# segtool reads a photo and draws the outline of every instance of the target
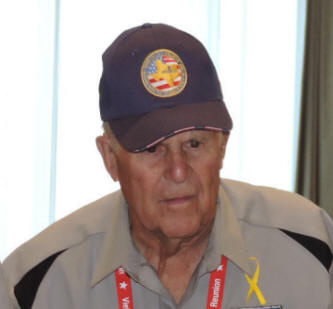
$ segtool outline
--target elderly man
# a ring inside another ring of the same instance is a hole
[[[180,308],[184,309],[205,308],[327,309],[331,304],[330,274],[332,259],[332,222],[324,211],[298,195],[219,178],[232,122],[223,100],[216,71],[206,51],[199,41],[190,35],[172,27],[160,24],[144,24],[121,34],[103,54],[103,72],[100,83],[100,109],[105,131],[104,135],[97,138],[97,144],[107,170],[113,180],[120,182],[121,190],[83,208],[56,223],[15,251],[4,263],[13,285],[13,292],[22,308],[72,308],[83,309],[100,308]]]

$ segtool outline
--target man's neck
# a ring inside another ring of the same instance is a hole
[[[151,232],[139,227],[136,228],[132,226],[132,237],[137,247],[156,271],[161,281],[166,287],[177,303],[180,303],[192,276],[201,260],[206,250],[212,226],[212,224],[206,226],[204,230],[194,236],[182,239],[178,238],[174,238],[170,239],[161,233],[155,232]]]

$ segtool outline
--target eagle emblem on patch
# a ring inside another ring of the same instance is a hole
[[[159,49],[150,53],[145,59],[141,68],[141,77],[143,84],[147,91],[153,95],[160,97],[169,97],[177,95],[182,92],[186,85],[187,81],[187,74],[185,66],[179,56],[171,50],[163,49]]]

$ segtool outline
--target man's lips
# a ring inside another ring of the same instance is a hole
[[[180,204],[188,202],[195,198],[195,195],[182,195],[184,196],[180,196],[169,198],[167,198],[160,200],[160,202],[172,205]]]

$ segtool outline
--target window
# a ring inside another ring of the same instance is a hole
[[[118,188],[107,175],[95,146],[95,137],[102,132],[98,109],[98,83],[101,72],[101,54],[121,31],[148,21],[168,23],[191,33],[197,37],[206,45],[218,69],[226,102],[234,121],[234,126],[222,176],[292,190],[296,139],[297,117],[304,27],[305,1],[247,0],[242,1],[226,0],[201,1],[197,0],[169,1],[167,6],[148,0],[143,3],[128,0],[118,1],[101,0],[96,2],[78,1],[16,1],[0,3],[0,32],[2,40],[0,55],[1,66],[0,81],[0,137],[1,141],[0,164],[0,259],[4,258],[13,249],[51,223],[87,203]]]

